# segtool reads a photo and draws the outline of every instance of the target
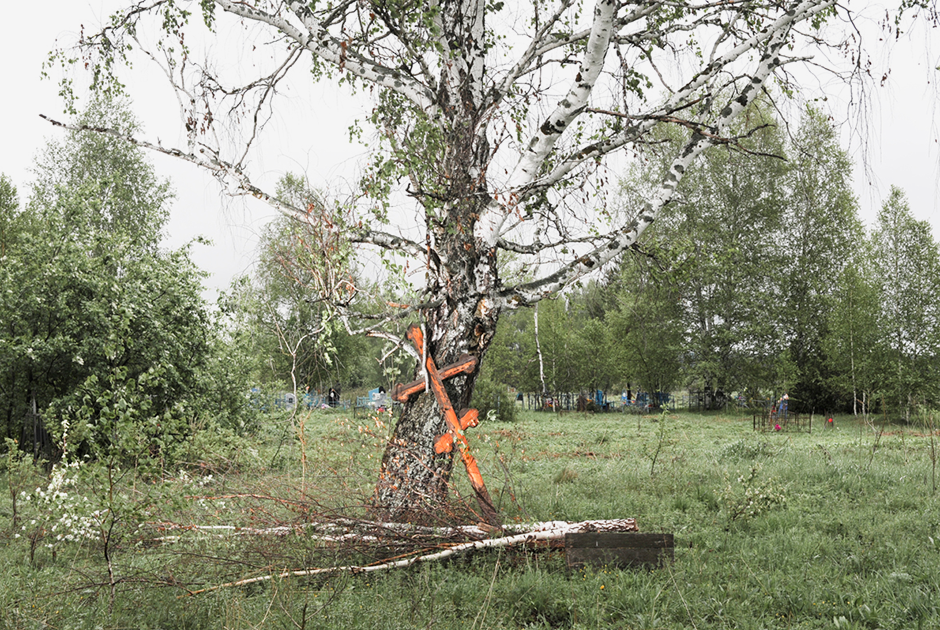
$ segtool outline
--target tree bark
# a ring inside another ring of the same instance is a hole
[[[447,501],[449,483],[458,449],[442,453],[435,452],[435,444],[440,436],[449,430],[440,405],[432,393],[425,391],[406,402],[384,454],[374,497],[373,512],[384,520],[399,522],[427,523],[449,520],[452,516]],[[456,362],[461,355],[470,354],[481,360],[495,330],[497,318],[495,312],[485,313],[468,299],[452,308],[443,308],[425,323],[426,352],[438,367]],[[474,383],[478,374],[478,367],[474,372],[443,380],[444,386],[453,407],[456,411],[469,408]],[[478,519],[493,524],[493,516],[482,506]],[[421,378],[424,371],[419,369],[416,378]]]
[[[443,17],[460,40],[463,57],[452,65],[437,100],[447,122],[440,155],[428,156],[435,164],[433,180],[423,182],[428,196],[420,197],[427,219],[426,290],[431,302],[441,304],[423,312],[424,357],[430,357],[438,368],[457,362],[463,354],[478,358],[474,372],[444,380],[444,388],[455,411],[468,408],[481,362],[496,330],[499,309],[494,306],[493,292],[499,284],[495,248],[474,235],[473,227],[490,199],[485,178],[490,156],[481,94],[474,90],[483,71],[481,53],[482,6],[470,1],[451,6]],[[456,450],[436,454],[435,441],[449,430],[441,406],[430,391],[425,391],[406,403],[384,455],[374,498],[374,511],[386,521],[427,522],[447,515],[447,491]],[[484,505],[480,519],[494,524],[495,512],[488,514]],[[425,377],[424,365],[419,365],[416,378]]]

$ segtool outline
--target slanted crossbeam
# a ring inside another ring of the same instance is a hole
[[[469,374],[474,370],[477,364],[477,358],[471,355],[463,355],[456,363],[445,366],[439,369],[439,373],[442,379],[445,380],[461,374]],[[397,384],[392,390],[392,399],[403,404],[408,402],[411,397],[420,393],[425,390],[426,384],[425,379],[419,379],[406,384]]]
[[[473,409],[462,411],[459,419],[452,405],[444,386],[442,373],[438,370],[432,357],[428,354],[424,367],[428,376],[427,381],[444,415],[448,428],[448,432],[438,437],[435,443],[435,449],[437,453],[451,452],[455,443],[457,445],[484,518],[488,524],[497,527],[501,526],[500,519],[493,505],[476,462],[470,451],[468,441],[464,433],[465,428],[478,425],[478,411]],[[407,338],[413,342],[419,354],[425,356],[423,334],[419,326],[411,326],[407,332]],[[477,363],[474,357],[473,365],[469,370],[462,368],[458,372],[448,368],[463,364],[463,360],[444,369],[449,374],[447,378],[472,370]],[[397,386],[393,391],[403,393],[408,386]],[[424,391],[424,381],[420,381],[422,386],[413,393]],[[417,386],[417,380],[412,385]]]
[[[461,431],[469,427],[476,427],[479,423],[479,412],[475,409],[463,409],[460,414],[460,418],[459,422]],[[454,441],[454,435],[450,430],[448,432],[440,436],[435,443],[435,453],[452,452]]]

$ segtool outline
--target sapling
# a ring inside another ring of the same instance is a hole
[[[152,484],[137,485],[132,493],[125,481],[138,473],[144,476],[158,472],[157,458],[161,458],[165,443],[159,435],[159,428],[168,426],[173,420],[170,413],[152,414],[150,397],[142,393],[149,381],[162,378],[162,371],[154,368],[136,378],[128,379],[124,370],[117,367],[102,381],[93,375],[81,387],[81,399],[77,405],[49,410],[49,417],[59,417],[61,458],[53,467],[46,487],[20,496],[37,512],[28,524],[21,527],[30,539],[30,559],[34,562],[36,549],[41,545],[51,550],[54,560],[59,546],[71,544],[96,544],[105,561],[109,591],[109,611],[113,610],[118,585],[121,581],[117,574],[115,555],[122,538],[137,529],[151,504]],[[86,453],[79,458],[79,444]]]
[[[740,475],[737,479],[737,483],[743,488],[743,492],[738,493],[730,483],[722,494],[729,520],[733,521],[740,519],[746,521],[759,516],[773,509],[786,507],[788,486],[779,484],[777,480],[772,478],[763,482],[757,482],[761,469],[760,464],[754,463],[748,473]]]
[[[931,463],[931,478],[932,494],[936,494],[937,486],[936,478],[937,454],[934,416],[932,411],[925,415],[925,422],[929,437],[929,455]]]
[[[655,466],[663,448],[666,443],[666,411],[664,410],[661,414],[658,425],[657,434],[657,441],[652,454],[647,454],[651,459],[650,477],[652,478],[655,473]]]
[[[101,515],[101,510],[93,510],[89,499],[73,492],[83,462],[77,459],[70,461],[69,454],[69,420],[64,418],[61,424],[62,434],[62,459],[53,466],[46,488],[38,487],[31,493],[20,492],[23,505],[35,506],[36,517],[20,528],[30,541],[30,561],[35,563],[35,551],[41,540],[44,546],[52,551],[54,558],[57,546],[62,543],[94,540]]]
[[[20,449],[17,441],[11,438],[4,438],[7,450],[5,458],[0,461],[7,473],[7,483],[11,501],[11,530],[15,532],[18,524],[19,516],[17,500],[20,488],[28,479],[34,469],[34,465],[31,456]]]

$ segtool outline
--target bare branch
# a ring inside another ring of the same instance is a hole
[[[433,115],[437,110],[430,90],[408,75],[375,62],[350,49],[348,44],[329,35],[325,25],[305,3],[293,0],[286,4],[303,25],[303,30],[284,17],[254,8],[245,3],[231,0],[214,0],[224,11],[245,19],[266,24],[273,27],[304,49],[342,71],[346,71],[368,82],[391,90],[403,95],[424,111]]]
[[[578,72],[566,96],[541,125],[524,150],[509,179],[507,186],[507,198],[500,203],[490,204],[475,226],[474,233],[478,239],[492,247],[500,237],[500,228],[505,220],[508,209],[516,205],[517,191],[533,180],[563,132],[587,105],[587,100],[602,69],[611,37],[617,6],[612,0],[598,0],[594,13],[594,18],[584,57]]]
[[[644,231],[655,219],[662,207],[671,200],[684,173],[701,152],[714,145],[731,123],[759,94],[764,82],[781,63],[781,51],[788,41],[789,29],[799,19],[803,19],[828,7],[829,3],[825,1],[805,0],[794,10],[779,18],[775,24],[764,31],[767,42],[765,50],[749,81],[722,109],[714,125],[718,133],[707,136],[696,131],[673,162],[665,178],[639,215],[626,225],[613,233],[598,247],[544,278],[504,290],[501,294],[500,303],[510,308],[528,304],[555,293],[579,278],[599,268],[633,245]],[[682,91],[688,91],[690,85],[698,84],[703,72]],[[746,51],[736,50],[734,54],[739,56]]]
[[[190,592],[194,595],[221,589],[265,582],[293,577],[308,577],[314,575],[342,573],[366,573],[407,567],[420,563],[442,560],[460,554],[476,550],[490,549],[548,541],[563,540],[566,534],[571,533],[599,531],[637,531],[635,519],[612,519],[614,520],[585,521],[578,523],[552,522],[544,524],[548,527],[514,535],[473,541],[449,546],[444,550],[429,554],[414,556],[400,560],[370,565],[344,566],[288,571],[275,575],[269,575],[241,580]]]

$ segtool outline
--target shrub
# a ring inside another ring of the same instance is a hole
[[[502,422],[512,422],[517,419],[516,406],[514,396],[508,392],[506,387],[484,378],[479,378],[476,383],[472,399],[472,406],[478,410],[481,418],[492,418]]]
[[[191,422],[188,438],[175,444],[167,459],[175,465],[191,468],[196,471],[222,473],[249,469],[261,463],[256,445],[250,440],[238,434],[234,429],[223,426],[213,420]]]
[[[729,519],[733,521],[739,519],[746,521],[759,516],[771,510],[786,507],[787,501],[787,489],[785,485],[780,485],[778,481],[772,478],[763,482],[758,482],[757,478],[762,468],[758,465],[753,465],[748,474],[739,476],[737,480],[744,492],[737,491],[729,484],[723,494],[724,503]]]
[[[718,460],[723,462],[734,461],[752,461],[757,459],[771,457],[774,453],[774,448],[770,443],[763,441],[757,441],[742,439],[725,446],[718,452]]]

